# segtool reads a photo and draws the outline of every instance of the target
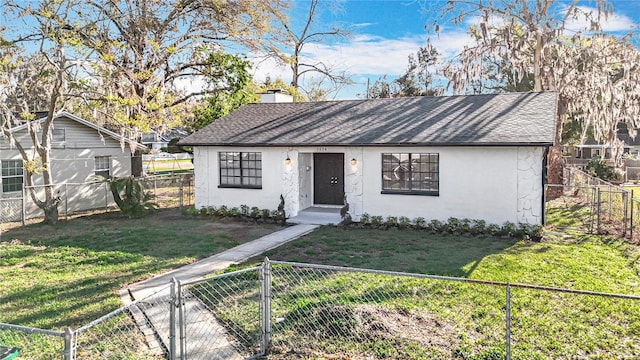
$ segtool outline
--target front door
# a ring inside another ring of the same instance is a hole
[[[314,153],[314,204],[341,205],[344,203],[344,154],[340,153]]]

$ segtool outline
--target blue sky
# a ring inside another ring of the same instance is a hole
[[[351,37],[342,41],[308,45],[304,54],[309,59],[325,62],[349,72],[356,83],[343,89],[335,96],[339,99],[355,98],[366,91],[367,78],[372,82],[379,77],[385,75],[392,79],[406,69],[408,55],[417,51],[427,40],[426,23],[430,24],[444,2],[437,0],[347,0],[338,3],[340,9],[333,11],[326,8],[337,4],[333,1],[322,2],[323,10],[319,19],[322,26],[334,24],[351,31]],[[640,0],[612,0],[614,14],[604,24],[604,30],[612,32],[625,33],[633,29],[638,32],[640,24]],[[432,38],[432,42],[444,57],[450,57],[462,48],[469,41],[464,27],[444,26],[438,38]],[[256,64],[255,79],[261,81],[268,75],[272,78],[281,77],[286,80],[290,80],[289,71],[268,61]],[[291,19],[302,19],[308,10],[308,1],[298,0],[293,3],[290,15]],[[594,1],[579,1],[579,5],[586,9],[594,6]],[[569,26],[578,29],[582,24],[576,23]]]

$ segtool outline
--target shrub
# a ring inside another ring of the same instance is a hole
[[[489,224],[486,228],[486,233],[496,236],[500,234],[501,230],[501,227],[495,224]]]
[[[398,227],[404,229],[409,228],[411,225],[411,221],[408,217],[402,216],[398,218]]]
[[[418,217],[414,219],[413,223],[415,228],[419,230],[426,228],[426,222],[424,218],[422,217]]]
[[[270,219],[271,215],[271,211],[267,209],[262,209],[261,212],[261,219],[264,221],[268,221]]]
[[[228,214],[229,217],[238,218],[241,216],[241,212],[239,208],[237,207],[233,207],[229,209]]]
[[[249,206],[245,205],[241,205],[240,207],[240,211],[241,215],[245,217],[249,217],[250,213],[250,211]]]
[[[508,221],[503,224],[501,228],[500,227],[499,235],[508,236],[512,236],[516,234],[517,232],[517,228],[515,224],[511,222]]]
[[[371,216],[367,213],[363,213],[360,218],[360,222],[363,226],[364,225],[370,224],[371,220]]]
[[[206,215],[208,215],[208,209],[205,207],[203,207],[199,209],[199,214],[203,216]]]
[[[430,221],[427,227],[428,230],[434,233],[441,232],[443,232],[445,229],[445,224],[438,220],[434,219]]]
[[[141,217],[152,211],[156,211],[157,205],[151,201],[153,199],[153,195],[149,192],[145,192],[139,181],[132,177],[124,177],[122,178],[113,178],[109,180],[109,186],[114,198],[114,200],[123,214],[131,218]]]
[[[471,225],[472,221],[470,219],[466,218],[465,218],[461,220],[460,219],[458,233],[462,234],[466,234],[471,233]]]
[[[385,226],[389,228],[398,226],[398,218],[394,216],[388,216],[385,221]]]
[[[447,233],[454,234],[459,234],[461,230],[461,221],[458,219],[453,217],[449,217],[445,226],[445,230]]]
[[[586,167],[586,171],[591,175],[606,181],[611,181],[620,180],[620,176],[616,173],[614,168],[610,166],[603,160],[597,156],[590,160]]]
[[[255,207],[251,207],[250,213],[249,217],[250,215],[251,218],[256,220],[260,218],[261,214],[261,212],[259,208],[254,206]]]
[[[229,214],[229,210],[227,206],[226,205],[222,205],[216,210],[215,214],[220,217],[227,217]]]
[[[479,235],[485,233],[487,229],[487,225],[485,220],[473,220],[471,225],[470,232],[471,234],[475,235]]]
[[[382,216],[372,216],[371,219],[371,224],[374,226],[379,227],[383,225],[384,220]]]

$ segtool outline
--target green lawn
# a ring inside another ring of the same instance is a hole
[[[301,269],[275,265],[272,271],[273,316],[285,320],[275,325],[273,342],[275,355],[269,358],[285,359],[296,354],[299,358],[369,356],[376,358],[429,359],[436,358],[499,359],[504,357],[505,287],[499,287],[428,279],[402,278],[384,275]],[[271,260],[301,262],[417,273],[625,294],[640,296],[640,251],[624,241],[591,236],[573,237],[549,234],[543,242],[527,242],[515,239],[434,235],[410,230],[392,230],[388,231],[324,227],[296,241],[266,253]],[[611,359],[640,357],[640,301],[514,288],[511,305],[512,335],[512,354],[514,359],[579,358]]]
[[[274,359],[292,357],[297,350],[301,358],[416,358],[499,359],[504,352],[504,288],[384,275],[302,270],[276,264],[273,270],[273,317],[286,320],[274,324]],[[60,331],[67,326],[76,328],[120,306],[116,292],[125,285],[223,250],[277,229],[275,225],[256,225],[183,215],[176,210],[164,210],[147,218],[131,220],[114,213],[80,218],[60,223],[55,226],[33,225],[4,232],[0,241],[0,321]],[[431,234],[426,231],[323,227],[300,239],[268,252],[269,259],[387,270],[640,295],[640,251],[622,240],[548,232],[543,242],[526,242],[520,239],[442,235]],[[514,359],[563,358],[608,358],[640,358],[640,302],[631,300],[618,300],[514,288],[512,307]],[[219,299],[219,318],[237,329],[259,326],[247,323],[241,314],[256,314],[257,288],[246,288],[252,299],[245,310],[240,294]],[[260,261],[261,256],[238,267],[245,267]],[[555,217],[571,216],[560,211]]]
[[[128,219],[117,213],[95,215],[60,222],[54,227],[38,224],[10,230],[2,234],[0,240],[0,322],[57,330],[67,327],[77,328],[121,306],[117,291],[128,284],[194,261],[267,234],[280,227],[273,225],[256,225],[219,221],[183,215],[176,209],[162,210],[143,219]]]

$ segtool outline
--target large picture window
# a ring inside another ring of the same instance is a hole
[[[262,161],[260,152],[219,152],[220,187],[230,187],[262,189]]]
[[[382,153],[382,193],[397,193],[406,194],[435,195],[439,195],[439,155],[436,153]]]
[[[2,192],[6,193],[9,192],[13,192],[22,191],[23,181],[23,164],[22,160],[2,160],[1,163],[2,187]]]

